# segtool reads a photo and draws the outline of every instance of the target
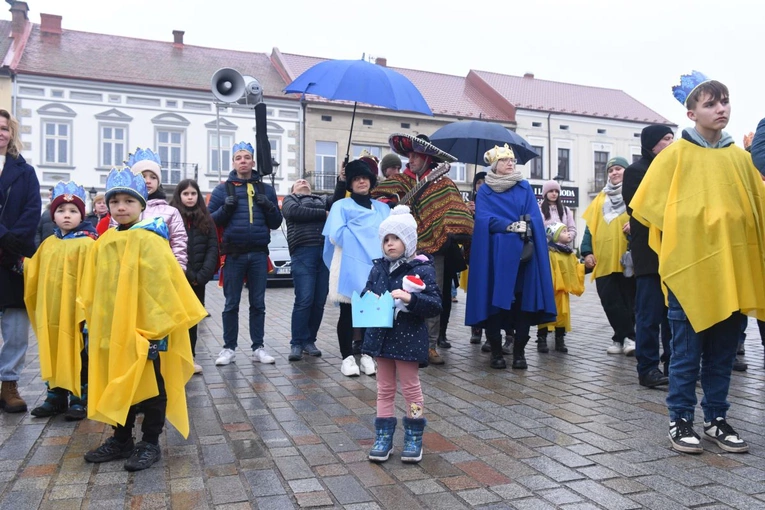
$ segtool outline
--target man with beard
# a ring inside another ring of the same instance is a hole
[[[464,265],[458,244],[468,243],[473,230],[473,217],[454,182],[446,175],[424,185],[407,203],[418,224],[418,250],[433,256],[437,282],[441,291],[445,293],[445,265],[455,266]],[[392,134],[388,140],[393,152],[409,159],[408,167],[401,173],[395,174],[380,183],[372,191],[373,198],[387,201],[392,207],[420,182],[424,179],[442,162],[453,162],[457,159],[434,146],[426,135]],[[445,363],[436,350],[440,331],[440,315],[427,320],[429,343],[429,364],[439,365]],[[445,348],[452,347],[444,338],[439,346]]]
[[[637,367],[640,385],[649,388],[669,384],[667,375],[669,364],[671,334],[667,317],[667,309],[662,291],[658,268],[658,256],[649,246],[649,229],[632,217],[632,210],[629,205],[654,158],[664,149],[672,143],[674,136],[672,129],[665,125],[650,125],[643,129],[641,136],[641,159],[629,166],[625,171],[622,192],[630,218],[630,228],[631,236],[630,247],[636,278],[635,318],[636,326],[635,336]],[[660,339],[664,351],[660,359],[659,352],[659,343]],[[664,374],[658,368],[660,360],[664,363]]]

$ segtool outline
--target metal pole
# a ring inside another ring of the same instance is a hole
[[[220,123],[220,116],[219,112],[220,110],[220,106],[216,101],[216,124],[217,138],[218,152],[219,174],[219,183],[222,182],[222,153],[221,146]]]

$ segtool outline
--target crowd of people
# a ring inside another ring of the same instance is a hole
[[[613,333],[607,354],[636,356],[638,384],[650,388],[668,385],[669,437],[673,449],[689,454],[704,451],[693,425],[697,379],[703,389],[704,436],[728,452],[748,452],[748,445],[726,420],[731,374],[742,348],[747,314],[765,322],[765,189],[758,169],[765,174],[765,119],[745,144],[752,154],[735,146],[724,130],[730,115],[729,91],[723,84],[693,72],[672,90],[693,123],[676,143],[670,126],[650,125],[641,132],[642,158],[631,164],[620,156],[607,161],[605,186],[581,216],[587,224],[580,244],[573,212],[563,203],[558,181],[544,182],[540,201],[520,171],[511,145],[497,145],[483,155],[487,170],[476,174],[469,202],[447,175],[454,158],[422,135],[392,134],[388,141],[392,152],[380,160],[366,152],[341,167],[332,197],[314,194],[308,181],[298,178],[280,209],[275,192],[255,169],[255,149],[247,142],[234,144],[229,178],[214,189],[207,205],[195,180],[180,181],[169,201],[163,189],[160,158],[150,149],[136,149],[122,169],[113,169],[87,216],[84,188],[70,181],[50,188],[50,203],[41,216],[40,190],[35,171],[20,155],[19,126],[7,111],[0,110],[0,307],[3,344],[0,350],[0,406],[8,413],[28,410],[16,387],[27,347],[30,322],[39,342],[41,375],[47,386],[46,400],[30,412],[38,418],[62,414],[69,420],[94,419],[114,426],[114,436],[84,456],[89,463],[125,459],[126,470],[146,469],[162,457],[157,441],[167,419],[186,437],[189,427],[183,386],[203,368],[195,362],[198,323],[204,318],[205,287],[217,272],[226,302],[222,313],[223,347],[214,362],[221,367],[235,361],[239,335],[239,307],[245,283],[249,300],[249,335],[253,361],[275,363],[265,346],[265,300],[270,232],[286,223],[294,289],[289,362],[323,354],[316,344],[326,305],[340,307],[336,330],[343,376],[377,375],[376,437],[368,458],[381,463],[390,457],[397,420],[393,406],[398,383],[405,399],[403,461],[420,462],[426,418],[418,369],[445,363],[438,350],[452,347],[445,335],[451,308],[451,283],[459,272],[466,294],[465,325],[471,327],[470,343],[479,344],[484,331],[491,369],[505,369],[510,355],[512,369],[528,369],[525,352],[534,325],[538,353],[549,353],[548,334],[554,333],[554,351],[567,354],[566,334],[571,328],[570,296],[583,294],[585,273],[590,273]],[[144,413],[141,442],[134,443],[133,428],[137,411]]]

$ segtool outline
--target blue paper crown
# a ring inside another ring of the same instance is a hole
[[[378,298],[374,293],[368,292],[362,297],[354,291],[352,297],[352,321],[353,327],[366,328],[374,327],[381,328],[393,328],[394,304],[394,300],[389,292],[387,291]]]
[[[253,155],[254,155],[254,150],[253,146],[249,143],[244,141],[238,143],[233,146],[232,151],[232,155],[239,151],[243,150],[248,152]]]
[[[51,198],[51,202],[61,195],[65,195],[65,201],[71,202],[73,198],[77,198],[81,201],[83,205],[86,203],[86,194],[84,188],[73,181],[66,181],[68,182],[59,181],[54,187]]]
[[[117,193],[127,193],[139,199],[145,207],[147,196],[146,186],[142,176],[133,174],[129,167],[121,169],[113,168],[107,177],[105,198],[108,204],[110,197]]]
[[[155,163],[161,168],[162,164],[159,155],[155,153],[150,149],[141,149],[139,146],[134,153],[129,154],[128,160],[123,163],[127,166],[132,168],[137,162],[147,160]]]
[[[693,70],[690,74],[681,75],[680,80],[680,84],[672,87],[673,96],[684,106],[688,106],[686,104],[687,99],[692,93],[696,87],[705,82],[710,81],[710,79],[701,72]]]

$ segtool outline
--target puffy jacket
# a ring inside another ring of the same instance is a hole
[[[34,168],[26,163],[22,156],[14,157],[7,155],[0,179],[0,308],[7,307],[24,308],[24,296],[23,277],[11,269],[14,264],[14,260],[21,256],[30,257],[35,253],[34,237],[40,218],[41,202],[39,182]],[[21,242],[22,252],[16,253],[4,248],[3,238],[10,234]]]
[[[196,282],[198,285],[203,286],[212,279],[216,269],[218,257],[218,245],[217,232],[211,223],[208,234],[204,234],[197,226],[186,224],[186,231],[188,238],[187,252],[188,256],[188,264],[185,272],[190,283]]]
[[[754,164],[760,172],[761,174],[765,175],[765,119],[762,119],[759,123],[752,142],[751,149],[752,159]]]
[[[179,211],[175,208],[169,205],[165,199],[156,198],[147,201],[147,205],[142,214],[142,219],[149,219],[161,216],[167,225],[170,237],[169,240],[172,251],[184,271],[186,270],[188,261],[187,252],[188,239],[185,227]]]
[[[632,259],[636,276],[641,276],[658,274],[659,264],[658,256],[649,245],[649,229],[632,217],[631,201],[646,174],[654,156],[643,149],[643,157],[625,169],[622,188],[622,194],[627,207],[627,211],[630,215],[630,250],[632,254]]]
[[[251,178],[247,180],[239,178],[235,171],[231,171],[227,182],[218,185],[213,191],[208,205],[211,215],[216,225],[224,228],[221,249],[222,253],[245,253],[253,251],[263,251],[267,252],[270,241],[270,231],[279,227],[282,221],[282,215],[278,207],[278,200],[272,187],[261,182],[260,175],[254,171]],[[223,206],[227,196],[227,183],[232,184],[237,198],[237,207],[231,215],[227,214]],[[256,204],[255,197],[248,194],[248,189],[252,189],[252,195],[256,193],[264,193],[273,207],[269,207],[265,210]]]
[[[51,216],[49,206],[47,206],[40,217],[39,223],[35,235],[35,246],[39,247],[42,242],[49,236],[53,235],[55,224]]]
[[[427,286],[421,293],[412,293],[411,301],[406,307],[409,312],[399,312],[394,319],[393,328],[367,328],[361,352],[374,357],[380,357],[406,361],[417,361],[422,366],[427,366],[429,341],[425,319],[440,315],[442,308],[442,297],[435,278],[435,270],[430,255],[424,255],[429,261],[423,261],[416,258],[402,264],[390,273],[390,262],[384,259],[373,260],[373,266],[363,293],[370,291],[378,295],[398,289],[402,289],[403,279],[406,275],[417,275]]]
[[[344,181],[338,181],[333,197],[314,195],[291,194],[283,198],[282,213],[287,225],[287,239],[290,255],[299,247],[304,246],[324,246],[324,238],[322,232],[329,210],[334,201],[345,198],[346,186]]]

